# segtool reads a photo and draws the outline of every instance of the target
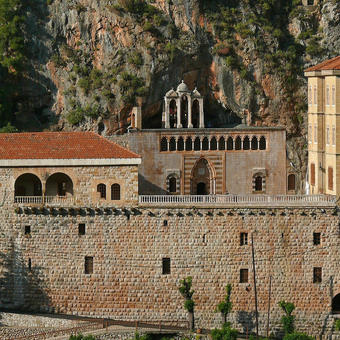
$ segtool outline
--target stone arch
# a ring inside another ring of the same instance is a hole
[[[260,172],[256,172],[253,176],[252,184],[252,188],[254,193],[265,193],[266,187],[266,176],[265,171],[258,171]]]
[[[266,150],[266,138],[263,136],[260,137],[259,145],[259,149],[262,150]]]
[[[177,141],[177,151],[184,151],[184,140],[182,136],[180,136]]]
[[[340,314],[340,293],[336,295],[335,295],[332,300],[332,313],[335,314]]]
[[[188,137],[185,142],[185,150],[188,151],[192,151],[192,146],[193,142],[191,137]]]
[[[243,150],[250,150],[250,140],[248,136],[245,136],[243,140]]]
[[[105,199],[106,199],[106,185],[102,183],[101,183],[97,185],[97,191],[99,194],[100,198]]]
[[[176,128],[177,126],[177,104],[176,99],[171,99],[169,105],[169,111],[170,128]]]
[[[24,173],[17,178],[14,185],[15,189],[15,196],[42,196],[42,185],[41,181],[37,175],[30,173]]]
[[[222,135],[219,139],[218,146],[219,150],[225,150],[225,139]]]
[[[202,157],[197,160],[192,169],[191,174],[191,195],[208,195],[215,194],[216,186],[216,173],[214,167],[206,158]]]
[[[187,128],[188,126],[189,105],[189,99],[186,95],[182,95],[180,100],[181,110],[181,124],[183,128]]]
[[[206,151],[209,150],[209,141],[207,137],[204,137],[202,141],[202,150]]]
[[[171,173],[167,176],[166,181],[166,185],[168,193],[172,194],[179,193],[180,191],[180,178],[178,174],[176,173]]]
[[[237,136],[235,142],[235,150],[241,150],[242,146],[242,141],[240,136]]]
[[[217,150],[217,140],[215,136],[214,135],[211,139],[210,144],[210,150]]]
[[[201,142],[199,137],[196,137],[194,141],[194,150],[196,151],[200,151],[201,149]]]
[[[170,139],[169,146],[169,151],[176,151],[176,141],[175,137],[171,137]]]
[[[251,142],[251,150],[258,150],[258,140],[256,136],[253,136]]]
[[[192,108],[192,120],[193,128],[199,128],[199,116],[200,110],[199,103],[198,99],[194,99],[193,101]]]
[[[53,174],[49,176],[46,182],[46,190],[45,195],[48,196],[73,196],[73,181],[67,174],[59,172]]]
[[[227,150],[233,150],[234,148],[234,142],[232,137],[230,137],[232,136],[228,137],[227,142]]]
[[[163,137],[160,142],[160,151],[168,151],[168,142],[166,137]]]

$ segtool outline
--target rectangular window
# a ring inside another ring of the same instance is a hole
[[[248,243],[248,233],[243,232],[241,233],[240,234],[240,244],[241,246],[249,244]]]
[[[332,167],[328,167],[328,188],[329,190],[333,190],[333,169]]]
[[[321,234],[319,233],[313,233],[313,244],[316,245],[320,245],[321,241]]]
[[[78,225],[78,235],[85,235],[86,230],[85,225],[86,224],[82,223]]]
[[[313,134],[311,133],[313,133],[312,129],[312,125],[309,125],[309,137],[308,135],[309,139],[308,137],[310,143],[312,143],[312,138]]]
[[[318,86],[314,85],[314,105],[318,104],[317,103],[317,87]]]
[[[312,103],[312,88],[310,85],[308,88],[308,104],[311,105]]]
[[[322,281],[322,268],[320,267],[314,267],[313,270],[313,283],[321,283]]]
[[[85,274],[92,274],[93,272],[93,257],[86,256],[85,258],[84,269]]]
[[[314,142],[316,145],[317,141],[317,124],[315,124],[314,127]]]
[[[248,269],[240,269],[240,283],[248,283]]]
[[[335,126],[333,126],[332,129],[332,145],[335,146],[336,131]]]
[[[326,144],[329,145],[330,143],[330,130],[329,126],[327,126],[326,131]]]
[[[24,234],[26,235],[30,235],[31,231],[31,227],[28,225],[25,226]]]
[[[329,85],[327,85],[326,90],[326,105],[329,106],[330,100],[330,90]]]
[[[311,183],[309,183],[313,186],[315,186],[315,164],[313,163],[311,163],[311,170],[310,179]]]
[[[335,87],[333,84],[332,89],[332,106],[335,106]]]
[[[163,258],[162,261],[162,273],[163,275],[170,274],[171,270],[171,267],[170,258]]]

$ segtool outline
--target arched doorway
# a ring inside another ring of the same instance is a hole
[[[332,313],[335,314],[340,314],[340,293],[338,294],[334,297],[333,296],[332,303]]]
[[[210,164],[205,158],[202,158],[197,161],[192,170],[191,175],[191,195],[204,195],[215,194],[215,177],[214,172]]]
[[[46,191],[45,195],[48,196],[72,196],[73,194],[73,183],[70,177],[67,175],[63,173],[55,173],[48,178],[46,182]]]
[[[42,185],[40,179],[35,175],[30,173],[26,173],[18,177],[15,182],[15,196],[42,196]]]

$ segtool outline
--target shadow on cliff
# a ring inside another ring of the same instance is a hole
[[[29,312],[48,311],[50,306],[50,300],[47,294],[45,285],[42,280],[42,274],[43,268],[35,265],[33,261],[27,257],[23,257],[20,251],[15,250],[15,247],[12,241],[7,253],[0,253],[0,311],[10,311]]]

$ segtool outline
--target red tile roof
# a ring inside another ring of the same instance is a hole
[[[316,71],[323,70],[340,70],[340,56],[338,56],[336,57],[325,61],[321,63],[309,68],[304,71],[306,72]]]
[[[98,159],[121,158],[140,158],[140,156],[92,132],[31,132],[27,133],[0,133],[0,159]]]

